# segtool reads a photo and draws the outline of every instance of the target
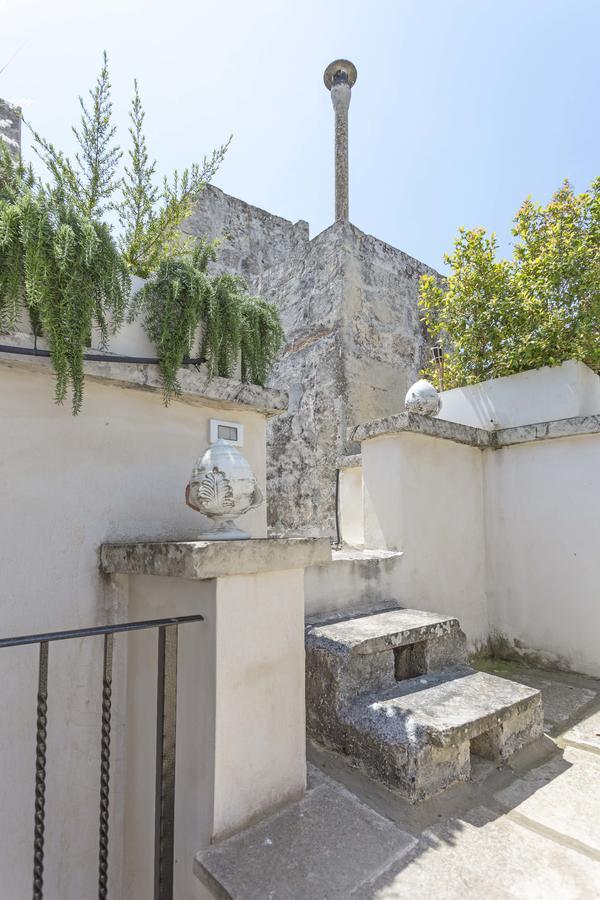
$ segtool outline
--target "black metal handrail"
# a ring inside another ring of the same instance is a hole
[[[33,900],[43,900],[43,889],[48,693],[48,668],[49,644],[56,641],[97,636],[104,636],[102,691],[99,842],[98,859],[98,900],[106,900],[108,892],[109,810],[112,672],[114,634],[158,628],[158,642],[155,819],[154,900],[173,900],[175,783],[178,625],[204,620],[202,615],[188,615],[119,624],[20,636],[0,639],[0,648],[39,644],[35,771],[35,790]]]

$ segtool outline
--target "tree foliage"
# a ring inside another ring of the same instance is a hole
[[[126,264],[131,274],[147,277],[157,270],[162,260],[187,249],[179,226],[191,213],[194,202],[217,171],[226,153],[231,139],[203,160],[163,178],[161,188],[156,184],[156,162],[150,159],[144,128],[145,114],[136,80],[129,115],[130,146],[127,163],[121,175],[119,166],[122,155],[112,117],[111,85],[106,51],[94,89],[89,90],[88,106],[80,96],[81,115],[79,127],[72,129],[79,147],[73,161],[33,129],[34,149],[50,173],[54,185],[69,202],[84,215],[96,218],[115,210],[120,227],[119,244]]]
[[[117,207],[122,230],[121,247],[124,258],[131,272],[141,277],[147,277],[157,270],[162,260],[189,250],[189,244],[184,241],[180,228],[183,221],[191,214],[194,202],[217,171],[229,146],[229,141],[203,160],[201,164],[195,163],[180,173],[175,169],[170,180],[164,177],[161,191],[155,184],[156,161],[150,161],[143,127],[145,115],[136,82],[134,82],[134,94],[131,105],[129,130],[131,145],[121,191],[122,197]]]
[[[433,276],[422,276],[420,288],[420,302],[423,318],[433,342],[441,348],[443,359],[443,388],[450,388],[544,366],[557,365],[570,358],[577,359],[600,372],[600,178],[596,178],[588,192],[576,195],[567,180],[545,207],[527,198],[514,219],[513,234],[516,238],[512,260],[497,259],[497,237],[480,228],[460,230],[452,253],[444,257],[452,271],[445,285]],[[423,374],[439,386],[441,367],[431,362]]]
[[[0,331],[13,328],[23,307],[27,308],[48,341],[51,360],[56,374],[55,400],[62,404],[70,384],[72,391],[72,407],[75,414],[81,409],[84,376],[83,369],[84,353],[95,325],[99,328],[103,344],[108,339],[109,328],[115,329],[122,321],[130,287],[128,272],[107,225],[84,215],[62,191],[42,186],[29,171],[13,164],[6,149],[0,146]]]

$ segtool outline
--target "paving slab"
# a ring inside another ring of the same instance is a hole
[[[474,660],[473,665],[477,668],[508,679],[539,689],[542,693],[546,732],[555,735],[574,722],[577,718],[585,715],[587,706],[600,704],[600,680],[571,673],[555,672],[529,668],[518,662],[492,659]]]
[[[566,747],[564,752],[519,778],[511,785],[495,793],[494,798],[508,811],[563,836],[575,846],[579,844],[584,852],[595,853],[600,864],[600,755],[571,747]],[[598,877],[600,885],[600,868]]]
[[[600,863],[518,824],[481,805],[461,817],[451,819],[424,832],[418,846],[374,882],[352,893],[353,900],[394,900],[408,897],[413,900],[498,900],[505,897],[514,900],[589,900],[600,897]]]
[[[590,703],[600,698],[600,693],[596,692],[589,688],[579,686],[558,680],[548,673],[527,671],[522,673],[515,672],[511,677],[523,684],[539,689],[542,693],[545,723],[545,729],[547,733],[555,733],[560,731],[567,723]]]
[[[600,710],[587,717],[573,727],[562,733],[561,737],[565,740],[572,741],[596,749],[600,751]]]
[[[368,880],[372,879],[416,846],[416,839],[376,813],[339,785],[321,783],[299,801],[277,814],[198,854],[193,864],[196,874],[215,896],[224,900],[346,900]]]

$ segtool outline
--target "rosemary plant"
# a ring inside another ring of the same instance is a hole
[[[207,274],[208,262],[216,256],[215,243],[200,241],[188,256],[168,258],[161,263],[157,272],[137,294],[129,314],[131,320],[140,312],[145,330],[156,347],[164,390],[165,405],[181,391],[176,373],[190,353],[198,327],[202,329],[201,356],[207,366],[209,376],[231,377],[240,359],[242,380],[263,385],[281,344],[283,334],[276,307],[263,299],[247,296],[245,281],[238,276],[227,274],[212,277]]]

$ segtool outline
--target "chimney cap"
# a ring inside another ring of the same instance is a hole
[[[357,69],[351,61],[344,59],[339,59],[330,63],[325,70],[323,78],[326,87],[330,91],[333,84],[335,76],[339,73],[345,74],[350,88],[355,84],[357,77]]]

